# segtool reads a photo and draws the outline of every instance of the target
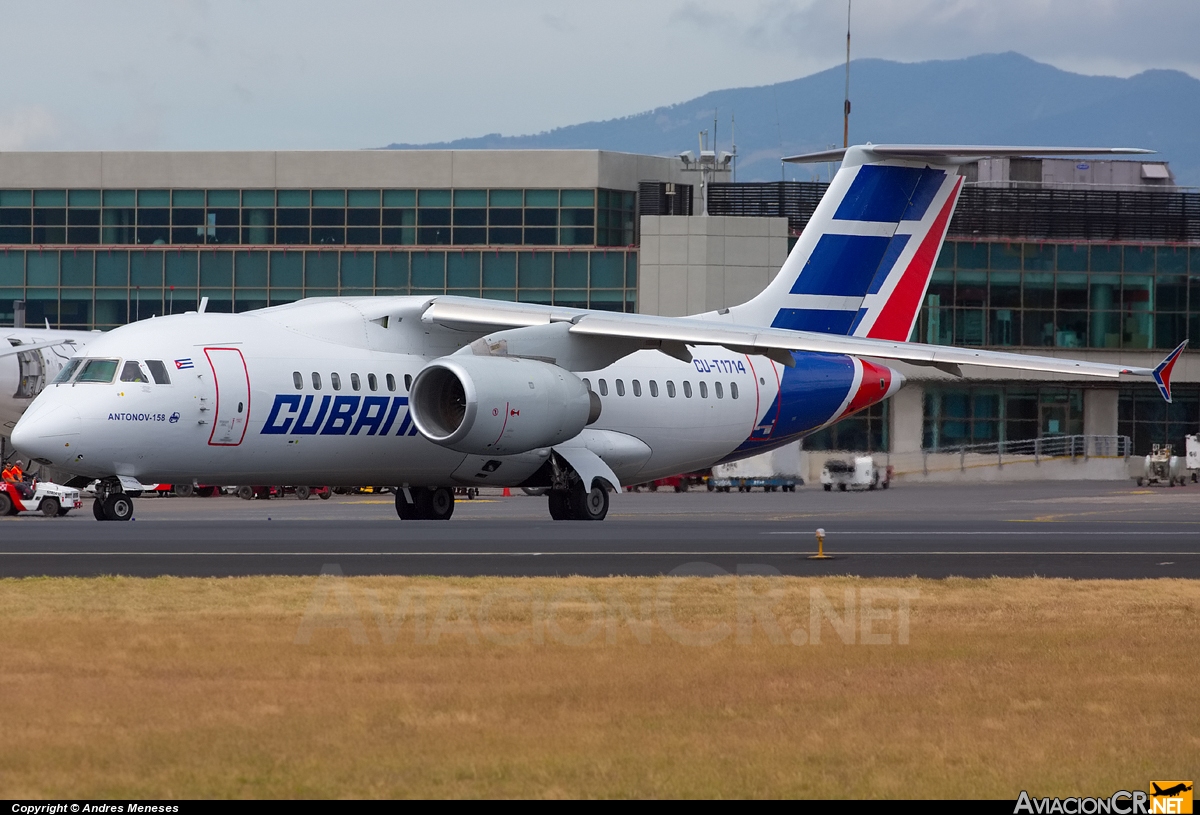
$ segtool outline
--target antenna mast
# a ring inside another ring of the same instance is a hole
[[[850,20],[851,4],[852,0],[848,0],[847,5],[847,28],[846,51],[845,89],[844,108],[844,121],[843,148],[848,148],[848,120],[851,108],[849,97],[850,69]]]

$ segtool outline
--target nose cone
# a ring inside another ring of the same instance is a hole
[[[69,405],[57,404],[39,405],[35,402],[12,430],[11,439],[13,446],[21,453],[42,463],[60,465],[74,455],[71,451],[72,445],[76,443],[81,433],[81,417],[77,410]]]

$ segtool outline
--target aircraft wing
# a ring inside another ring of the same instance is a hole
[[[685,345],[719,345],[738,352],[762,354],[791,367],[795,363],[788,352],[799,351],[864,356],[938,367],[953,373],[960,364],[1062,374],[1115,378],[1123,375],[1156,379],[1164,398],[1170,402],[1170,375],[1175,361],[1187,344],[1186,340],[1155,369],[988,350],[885,340],[716,322],[691,318],[673,318],[516,303],[487,303],[476,300],[449,297],[435,299],[424,312],[421,320],[429,322],[494,326],[498,328],[515,328],[570,321],[572,335],[619,339],[638,339]]]
[[[43,349],[65,345],[73,345],[75,341],[72,339],[59,339],[61,340],[39,342],[7,347],[0,346],[0,358]]]

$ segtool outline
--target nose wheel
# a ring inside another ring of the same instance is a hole
[[[93,516],[100,521],[128,521],[132,519],[134,510],[132,498],[123,493],[111,493],[104,498],[97,497],[93,503]]]

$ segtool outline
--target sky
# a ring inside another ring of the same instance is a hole
[[[495,133],[515,135],[638,113],[724,88],[767,84],[797,78],[841,63],[845,58],[846,0],[554,0],[441,0],[435,3],[398,0],[38,0],[0,0],[7,37],[0,53],[0,150],[358,149],[397,142],[422,143]],[[1182,0],[852,0],[852,55],[913,62],[1011,50],[1073,72],[1125,76],[1156,68],[1177,69],[1200,78],[1200,1]]]

